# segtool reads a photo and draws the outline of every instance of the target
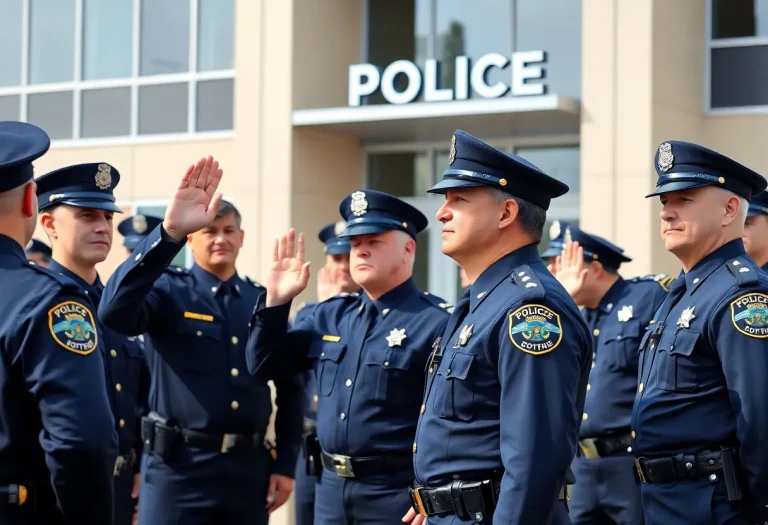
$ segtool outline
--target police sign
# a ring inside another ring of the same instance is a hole
[[[454,87],[439,87],[439,62],[434,59],[425,60],[423,73],[414,62],[406,60],[395,61],[382,71],[374,64],[353,64],[349,68],[348,106],[360,106],[363,97],[371,95],[380,90],[385,100],[392,104],[404,104],[412,102],[423,92],[425,102],[441,102],[455,100],[465,100],[470,98],[470,90],[479,97],[492,99],[504,96],[511,90],[513,96],[542,95],[546,93],[546,85],[542,83],[528,83],[529,80],[541,79],[545,77],[546,51],[513,52],[511,59],[497,53],[490,53],[477,58],[472,65],[468,56],[456,56],[455,61]],[[504,69],[511,64],[511,80],[509,84],[499,81],[492,85],[488,85],[486,78],[488,70],[492,68]],[[404,75],[408,80],[407,87],[399,92],[395,85],[395,79],[400,75]]]

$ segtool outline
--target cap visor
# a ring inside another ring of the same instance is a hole
[[[474,181],[469,181],[456,178],[452,178],[450,179],[444,179],[429,189],[426,193],[432,193],[443,194],[450,189],[474,187],[484,186],[485,185]]]
[[[546,258],[555,257],[562,254],[562,248],[547,248],[541,255],[542,258]]]
[[[347,238],[360,235],[368,235],[381,233],[393,230],[395,228],[388,228],[379,224],[353,224],[347,226],[347,230],[338,236],[338,238]]]
[[[65,204],[69,206],[92,209],[96,209],[115,212],[116,213],[124,213],[114,202],[108,201],[86,200],[72,200],[62,199],[48,204],[40,209],[46,208],[55,205]]]
[[[328,245],[325,251],[325,255],[341,255],[350,253],[350,247],[349,243],[344,243],[342,244],[338,244]]]
[[[676,181],[678,182],[671,182],[655,188],[653,192],[644,197],[647,198],[672,192],[688,190],[701,187],[712,185],[711,183],[705,182]]]

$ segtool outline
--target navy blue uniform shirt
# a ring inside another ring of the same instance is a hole
[[[595,309],[584,309],[582,313],[594,338],[593,358],[580,433],[580,439],[605,437],[617,434],[627,435],[630,430],[631,413],[637,387],[639,352],[639,343],[656,310],[666,296],[669,283],[674,279],[663,275],[657,275],[625,280],[620,277],[608,291]]]
[[[99,317],[106,325],[123,334],[146,333],[145,350],[152,380],[149,397],[149,408],[184,428],[211,434],[238,434],[265,433],[272,413],[271,391],[266,380],[247,375],[244,348],[248,335],[248,325],[256,300],[265,291],[262,287],[235,274],[225,283],[196,265],[190,270],[168,266],[185,244],[175,242],[164,234],[161,224],[136,246],[133,253],[116,271],[107,283],[99,309]],[[276,384],[278,409],[275,424],[277,439],[277,461],[273,468],[276,473],[293,477],[302,431],[302,392],[297,378],[289,377]]]
[[[342,294],[326,300],[288,331],[287,322],[290,303],[266,309],[264,295],[260,298],[255,311],[247,352],[249,371],[254,374],[277,374],[314,367],[318,390],[318,435],[321,446],[327,453],[353,456],[379,456],[383,454],[410,454],[421,400],[424,369],[434,340],[444,329],[450,306],[441,299],[421,290],[409,279],[373,302],[366,294]]]
[[[100,348],[105,367],[106,391],[113,411],[115,428],[118,434],[118,453],[125,458],[132,450],[139,455],[143,447],[140,432],[140,418],[147,413],[147,398],[150,384],[149,373],[142,352],[143,346],[139,337],[123,335],[103,325],[97,317],[98,330],[102,337]],[[98,277],[92,285],[53,259],[49,266],[50,270],[64,275],[77,283],[89,298],[95,310],[103,293],[103,284]],[[134,470],[138,470],[139,461],[135,461]]]
[[[720,445],[738,445],[738,456],[743,472],[754,522],[768,522],[768,309],[768,278],[745,253],[741,239],[736,239],[717,249],[676,280],[641,342],[639,383],[632,415],[633,449],[637,456],[657,457],[719,449]]]
[[[317,408],[318,402],[317,385],[314,370],[307,370],[302,375],[304,394],[304,417],[316,423],[317,417]],[[300,324],[304,318],[313,315],[315,309],[318,303],[312,302],[303,305],[296,313],[294,320],[294,325]]]
[[[0,372],[0,484],[27,484],[38,507],[37,519],[42,523],[64,523],[55,507],[57,503],[69,523],[100,525],[112,523],[113,499],[113,472],[117,455],[117,439],[107,393],[101,348],[103,344],[88,298],[72,280],[27,262],[23,248],[11,238],[0,235],[0,289],[4,297],[0,304],[0,353],[3,362]],[[0,522],[6,512],[0,508]]]
[[[514,525],[545,524],[551,518],[576,451],[592,350],[592,339],[576,305],[558,281],[545,269],[535,245],[528,245],[503,257],[483,272],[456,306],[428,367],[424,403],[414,446],[414,463],[417,483],[436,487],[456,479],[486,479],[491,471],[504,472],[493,522]]]

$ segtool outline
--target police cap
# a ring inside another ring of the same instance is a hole
[[[79,207],[105,210],[119,213],[123,213],[115,203],[114,188],[118,185],[120,178],[119,172],[108,163],[90,163],[69,166],[49,173],[37,179],[38,206],[40,211],[50,207],[62,204]]]
[[[50,139],[46,133],[38,127],[31,124],[13,121],[1,121],[0,126],[0,192],[4,192],[18,187],[34,179],[32,162],[46,153],[50,146]]]
[[[341,238],[346,238],[358,235],[374,234],[394,230],[404,231],[415,239],[417,234],[426,228],[428,220],[419,210],[407,203],[389,194],[371,190],[358,190],[347,196],[341,203],[339,209],[341,215],[346,221],[346,230],[337,236]]]
[[[327,255],[334,255],[349,254],[351,247],[348,240],[337,237],[346,231],[346,225],[345,221],[338,221],[327,225],[321,229],[318,235],[319,240],[324,243],[324,253]]]

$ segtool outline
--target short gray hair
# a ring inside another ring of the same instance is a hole
[[[235,221],[238,228],[238,230],[241,226],[242,218],[240,213],[238,209],[230,202],[222,199],[220,208],[217,213],[215,218],[218,219],[227,215],[233,213],[235,217]]]
[[[519,205],[518,218],[523,229],[526,233],[532,237],[535,243],[539,243],[543,235],[543,231],[546,220],[546,210],[524,199],[512,195],[498,188],[489,188],[488,190],[493,200],[497,202],[502,202],[509,199],[513,200]]]

